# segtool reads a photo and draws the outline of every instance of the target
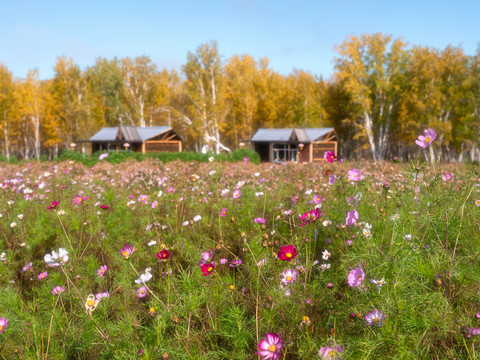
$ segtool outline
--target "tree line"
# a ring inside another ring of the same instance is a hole
[[[336,49],[335,72],[329,80],[302,70],[295,70],[287,75],[282,75],[270,68],[267,57],[256,60],[248,55],[235,55],[223,61],[215,41],[203,44],[187,55],[186,63],[178,70],[162,70],[147,56],[108,59],[98,58],[93,66],[82,69],[71,58],[59,57],[55,65],[53,79],[40,80],[38,70],[30,70],[25,79],[15,79],[6,66],[0,64],[0,147],[4,157],[39,158],[42,154],[53,157],[76,140],[86,140],[104,126],[132,125],[141,126],[170,125],[184,137],[186,149],[197,151],[206,143],[216,152],[233,150],[250,138],[259,127],[334,127],[339,139],[339,153],[346,159],[366,157],[380,160],[395,156],[405,160],[422,152],[414,142],[423,129],[432,128],[439,134],[436,143],[440,160],[460,160],[466,156],[478,160],[480,156],[480,48],[474,56],[466,55],[460,47],[448,46],[443,50],[422,46],[409,46],[401,39],[378,33],[347,37]]]

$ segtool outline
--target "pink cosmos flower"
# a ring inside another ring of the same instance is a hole
[[[164,248],[161,252],[156,254],[157,258],[161,259],[158,261],[163,261],[168,260],[171,254],[171,252],[169,250],[165,249]]]
[[[102,265],[97,271],[98,277],[99,277],[103,278],[105,273],[108,269],[106,265]]]
[[[266,219],[264,218],[255,218],[254,221],[255,223],[260,224],[264,224],[266,223]]]
[[[220,262],[221,265],[225,264],[229,261],[228,260],[227,258],[221,258],[219,262]]]
[[[241,196],[241,191],[238,189],[237,189],[233,192],[232,197],[234,199],[235,199]]]
[[[52,291],[51,290],[52,295],[56,295],[64,292],[65,290],[66,289],[60,286],[55,286],[57,287],[54,287]]]
[[[281,280],[281,282],[285,285],[292,284],[297,278],[297,270],[287,269],[282,273],[280,274]]]
[[[8,324],[8,320],[10,319],[6,318],[0,318],[0,333],[2,333],[5,329]]]
[[[322,200],[322,199],[319,195],[315,195],[314,194],[313,201],[315,204],[319,204]]]
[[[356,287],[360,285],[363,281],[365,278],[365,274],[361,268],[356,268],[351,271],[350,272],[348,278],[348,282],[351,287]]]
[[[245,157],[243,160],[245,165],[246,164],[249,162],[249,157]]]
[[[231,267],[237,267],[241,265],[242,264],[242,260],[238,259],[234,260],[228,265]]]
[[[433,140],[435,140],[437,135],[436,134],[433,129],[428,129],[423,131],[425,136],[420,135],[416,141],[415,142],[417,145],[423,148],[425,148],[429,146]]]
[[[147,291],[148,291],[146,286],[144,285],[143,285],[137,290],[138,296],[139,298],[143,298],[147,295]]]
[[[44,279],[48,276],[47,272],[43,272],[41,273],[36,277],[40,280],[43,280]]]
[[[372,312],[367,314],[365,318],[365,319],[367,323],[366,325],[375,325],[381,327],[382,323],[382,322],[386,317],[386,315],[381,312],[377,311],[379,310],[375,310]]]
[[[199,261],[198,266],[201,266],[211,261],[212,259],[212,250],[208,250],[210,251],[203,252],[202,255],[202,260]]]
[[[100,204],[99,207],[104,210],[110,209],[109,208],[109,206],[108,205],[104,205]]]
[[[353,169],[348,171],[348,179],[352,181],[360,181],[362,177],[361,172],[361,171],[357,169]]]
[[[355,210],[351,210],[351,211],[347,213],[346,224],[347,225],[354,225],[357,221],[359,219],[359,215],[357,211]]]
[[[336,159],[337,158],[334,151],[328,151],[324,153],[324,159],[328,161],[326,162],[334,162]]]
[[[257,353],[264,358],[261,360],[266,360],[270,359],[277,360],[279,359],[281,354],[281,350],[283,346],[283,342],[281,338],[275,332],[265,334],[265,339],[261,340],[258,345],[258,349]]]
[[[338,345],[334,347],[328,346],[320,348],[319,353],[320,359],[325,360],[342,360],[338,357],[343,351],[342,345]]]
[[[120,251],[123,257],[124,256],[127,260],[130,256],[136,249],[135,245],[125,244]]]
[[[295,245],[290,245],[286,246],[282,246],[281,248],[278,252],[278,258],[283,261],[290,261],[294,259],[298,253],[298,252],[294,246]]]
[[[103,293],[99,293],[95,295],[96,300],[100,301],[101,299],[105,298],[109,298],[109,293],[107,292],[101,292]]]
[[[228,211],[227,208],[223,208],[221,212],[221,216],[224,217],[226,216]]]

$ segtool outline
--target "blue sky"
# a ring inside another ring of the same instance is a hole
[[[193,52],[202,43],[217,40],[220,54],[226,59],[235,54],[248,54],[257,59],[268,56],[271,69],[287,75],[294,69],[301,69],[328,78],[333,72],[334,46],[342,43],[348,35],[379,32],[402,38],[411,45],[431,46],[442,49],[449,44],[462,47],[469,56],[474,54],[480,41],[480,1],[426,0],[381,1],[373,0],[262,1],[246,0],[200,1],[180,0],[158,1],[86,0],[79,1],[21,0],[0,0],[0,61],[17,77],[25,77],[29,69],[39,68],[41,78],[53,78],[53,67],[58,56],[72,57],[82,69],[94,64],[96,57],[106,58],[147,55],[162,69],[181,68],[189,51]]]

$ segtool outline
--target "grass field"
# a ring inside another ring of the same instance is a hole
[[[258,165],[248,162],[161,162],[155,159],[110,164],[103,160],[90,167],[72,161],[1,165],[0,214],[0,357],[4,359],[226,359],[477,359],[480,329],[480,175],[478,166],[441,164],[349,163]]]

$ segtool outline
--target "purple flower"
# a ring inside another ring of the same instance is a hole
[[[30,263],[23,267],[23,272],[25,272],[29,270],[32,266],[32,262],[30,262]]]
[[[348,282],[351,287],[356,287],[360,285],[363,281],[365,278],[365,274],[361,268],[356,268],[351,271],[350,272],[348,278]]]
[[[221,258],[223,259],[220,259],[219,263],[222,265],[227,263],[228,261],[229,260],[225,258]]]
[[[382,321],[386,318],[386,315],[381,312],[377,311],[379,310],[375,310],[372,312],[367,314],[365,318],[365,319],[367,323],[366,325],[375,325],[380,327],[382,325]]]
[[[325,360],[340,360],[342,359],[338,357],[343,351],[342,345],[338,345],[334,347],[328,346],[320,348],[319,353],[320,359]]]
[[[266,223],[266,219],[264,218],[254,218],[254,222],[258,224],[264,224]]]
[[[106,271],[107,271],[107,267],[108,266],[104,265],[100,267],[97,271],[98,276],[103,278]]]
[[[60,286],[55,286],[57,287],[54,287],[52,291],[51,290],[52,295],[56,295],[64,292],[65,290],[66,289]]]
[[[226,216],[228,211],[227,208],[223,208],[221,212],[221,216],[224,217]]]
[[[261,340],[258,346],[259,351],[256,353],[263,357],[263,360],[273,359],[274,360],[278,360],[281,354],[281,350],[283,346],[283,342],[281,338],[275,332],[265,334],[265,339]]]
[[[348,171],[348,179],[352,181],[360,181],[362,177],[361,172],[361,171],[357,169],[353,169]]]
[[[347,225],[354,225],[357,221],[359,219],[359,215],[357,211],[355,210],[351,210],[351,211],[347,213],[346,224]]]
[[[136,249],[135,245],[125,244],[120,251],[123,257],[124,256],[127,260],[130,256]]]
[[[336,182],[337,178],[336,175],[332,174],[329,179],[329,184],[332,185]]]
[[[433,129],[428,129],[423,131],[425,136],[420,135],[416,141],[415,142],[417,145],[423,148],[425,148],[429,146],[433,140],[435,140],[437,135],[436,134]]]

